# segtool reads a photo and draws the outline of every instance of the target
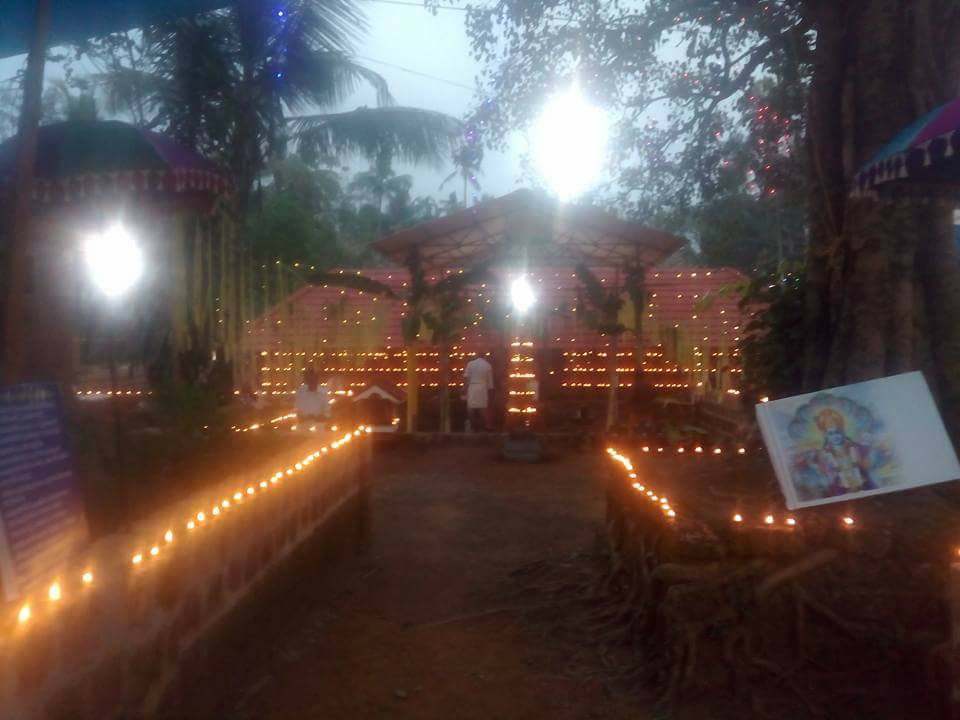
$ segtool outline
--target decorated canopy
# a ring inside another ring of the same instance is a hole
[[[230,191],[230,180],[215,164],[196,153],[175,143],[165,136],[118,121],[72,121],[58,123],[40,128],[35,169],[35,199],[42,204],[66,203],[112,194],[131,194],[207,204]],[[0,144],[0,192],[12,185],[15,168],[16,137]]]
[[[228,5],[227,0],[51,0],[50,46],[81,41],[93,37],[144,26],[160,21],[209,11]],[[0,58],[27,53],[36,18],[37,0],[4,0],[0,9]]]
[[[858,172],[854,181],[854,193],[860,193],[880,189],[899,190],[908,188],[921,191],[956,188],[960,182],[960,97],[922,117],[901,132]]]
[[[487,260],[509,261],[539,265],[585,264],[596,267],[613,267],[631,264],[648,267],[660,262],[685,244],[678,237],[637,224],[622,221],[612,214],[596,208],[563,205],[539,193],[522,189],[507,195],[481,203],[471,208],[400,231],[381,240],[375,247],[398,263],[405,264],[411,251],[416,250],[424,267],[429,270],[468,267]]]

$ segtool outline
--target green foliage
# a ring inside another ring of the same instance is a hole
[[[313,164],[330,156],[357,153],[373,158],[384,152],[413,162],[437,161],[459,131],[459,121],[440,113],[416,109],[391,107],[393,101],[383,77],[352,59],[353,45],[366,28],[364,17],[355,0],[290,0],[279,17],[274,4],[250,0],[238,0],[230,9],[164,23],[137,32],[113,35],[87,43],[82,50],[98,70],[95,77],[111,112],[127,114],[142,126],[160,130],[230,167],[239,180],[242,194],[247,192],[271,160],[284,157],[291,139]],[[302,114],[340,104],[361,84],[374,88],[379,107],[332,114]]]
[[[278,259],[286,263],[303,262],[329,267],[340,263],[344,256],[337,244],[337,233],[336,228],[320,219],[289,190],[269,190],[265,195],[261,211],[253,214],[247,226],[246,233],[255,261],[265,263]]]
[[[361,154],[375,162],[384,155],[388,161],[394,158],[413,163],[427,162],[439,166],[442,153],[451,149],[453,140],[460,134],[461,124],[455,118],[439,112],[407,107],[388,107],[372,108],[362,107],[348,112],[293,117],[290,121],[301,153],[308,160],[326,156],[338,156],[347,153]]]
[[[681,209],[723,190],[725,172],[736,169],[742,187],[747,171],[754,171],[762,193],[774,164],[766,152],[740,156],[745,136],[768,147],[770,128],[760,121],[751,98],[760,94],[774,112],[763,115],[791,119],[790,140],[774,147],[796,150],[804,135],[805,85],[809,77],[815,36],[805,0],[775,0],[759,3],[720,3],[715,0],[668,0],[640,3],[602,2],[503,0],[492,7],[470,10],[467,25],[475,56],[484,65],[485,135],[494,145],[503,146],[511,132],[530,126],[541,110],[545,95],[569,85],[575,77],[589,99],[610,111],[614,120],[612,167],[620,202],[626,210],[645,216],[664,205]],[[771,79],[773,89],[755,84],[757,76]],[[792,161],[800,152],[783,152],[784,159]]]
[[[741,348],[744,363],[743,388],[748,402],[767,395],[773,398],[794,395],[801,391],[803,366],[802,355],[797,349],[802,347],[804,335],[804,309],[805,275],[801,272],[788,272],[780,282],[775,275],[752,280],[741,302],[741,307],[752,315],[746,326]]]

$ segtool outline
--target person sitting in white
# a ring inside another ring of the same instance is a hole
[[[297,389],[295,397],[295,408],[299,421],[325,421],[329,416],[329,395],[326,387],[319,385],[316,373],[310,367],[305,374],[304,383]]]
[[[493,369],[489,362],[478,354],[466,366],[464,372],[468,417],[472,431],[479,432],[486,430],[486,415],[489,402],[489,392],[494,388]]]

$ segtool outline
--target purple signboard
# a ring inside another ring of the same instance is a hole
[[[65,431],[60,393],[55,384],[31,383],[0,388],[0,585],[6,600],[13,600],[53,579],[67,561],[87,541],[87,529],[81,501],[77,489]]]

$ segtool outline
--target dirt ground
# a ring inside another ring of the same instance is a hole
[[[249,619],[214,650],[203,669],[193,669],[182,701],[162,713],[165,718],[297,719],[362,720],[494,719],[613,720],[654,717],[638,694],[611,693],[588,673],[569,673],[569,661],[575,650],[568,641],[530,628],[528,607],[509,591],[516,571],[539,561],[563,562],[593,545],[605,510],[599,479],[604,460],[598,451],[572,452],[549,462],[530,465],[499,462],[492,447],[449,447],[425,450],[397,450],[379,455],[375,461],[369,545],[357,555],[334,563],[309,561],[288,590],[249,612]]]

